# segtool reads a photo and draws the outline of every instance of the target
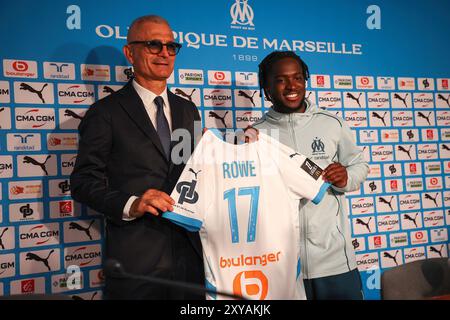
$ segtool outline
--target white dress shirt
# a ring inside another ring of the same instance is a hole
[[[156,123],[157,107],[154,100],[158,95],[147,89],[138,84],[135,79],[134,81],[133,79],[132,84],[137,93],[141,99],[144,105],[146,111],[151,121],[153,126],[156,131]],[[169,127],[170,131],[172,131],[172,121],[170,109],[167,92],[167,86],[159,96],[163,97],[164,104],[163,108]],[[138,198],[137,196],[131,196],[127,202],[123,210],[123,215],[122,219],[126,221],[130,221],[136,218],[130,217],[129,212],[134,200]]]

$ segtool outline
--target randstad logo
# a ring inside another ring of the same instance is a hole
[[[236,275],[233,281],[233,294],[240,296],[245,296],[257,300],[263,300],[266,298],[268,291],[268,280],[262,271],[258,270],[251,271],[242,271]]]
[[[230,9],[230,13],[232,20],[231,24],[231,28],[237,29],[250,30],[254,30],[254,23],[253,25],[254,13],[252,7],[248,4],[248,0],[235,0],[235,2]]]

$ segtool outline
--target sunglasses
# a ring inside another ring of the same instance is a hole
[[[148,49],[150,53],[155,54],[159,54],[162,50],[164,45],[165,46],[166,46],[167,51],[170,56],[172,56],[177,55],[179,51],[182,46],[180,43],[174,42],[168,42],[164,44],[159,40],[149,40],[145,41],[133,41],[128,43],[129,45],[134,44],[144,44],[147,49]]]

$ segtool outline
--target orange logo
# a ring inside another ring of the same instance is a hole
[[[266,298],[268,291],[268,280],[262,271],[255,270],[253,271],[242,271],[236,275],[233,281],[233,292],[235,295],[244,296],[260,300],[264,300]]]

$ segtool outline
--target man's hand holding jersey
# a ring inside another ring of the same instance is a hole
[[[337,162],[334,162],[327,167],[322,174],[324,181],[332,184],[337,187],[342,188],[343,188],[347,185],[348,177],[347,169],[341,164]]]
[[[173,211],[173,206],[172,206],[175,202],[167,193],[154,189],[149,189],[140,197],[135,200],[132,205],[130,209],[130,216],[134,218],[138,218],[143,216],[144,214],[148,212],[156,216],[159,216],[158,209],[162,212]]]

